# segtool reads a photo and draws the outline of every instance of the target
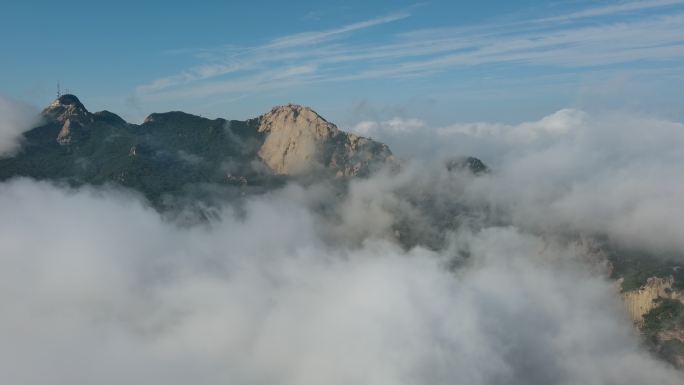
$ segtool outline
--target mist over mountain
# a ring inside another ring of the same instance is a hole
[[[684,124],[626,113],[591,114],[567,108],[536,121],[510,125],[483,122],[434,127],[414,121],[398,130],[399,122],[360,122],[352,133],[341,130],[306,106],[281,105],[258,117],[244,121],[205,118],[180,112],[153,113],[141,125],[129,124],[111,111],[91,113],[74,95],[63,95],[42,111],[38,125],[32,113],[15,114],[14,101],[2,99],[0,147],[9,149],[0,160],[0,301],[4,315],[0,321],[0,371],[11,384],[71,383],[258,384],[684,384],[684,275],[683,213],[684,179]],[[386,143],[409,149],[395,154]]]

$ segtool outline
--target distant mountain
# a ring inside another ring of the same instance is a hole
[[[40,179],[57,179],[73,184],[99,184],[113,182],[142,191],[152,202],[157,202],[165,194],[174,194],[189,186],[203,183],[246,188],[268,188],[289,179],[317,176],[339,178],[367,175],[384,165],[397,163],[390,150],[385,144],[342,131],[309,108],[292,104],[275,107],[264,115],[245,121],[218,119],[213,120],[177,111],[151,114],[139,125],[127,123],[124,119],[109,111],[90,113],[75,95],[62,95],[42,111],[43,124],[25,133],[22,149],[16,156],[0,160],[0,181],[15,176],[28,176]]]

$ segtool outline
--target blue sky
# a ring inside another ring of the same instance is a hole
[[[634,110],[680,120],[684,118],[681,106],[684,86],[684,0],[590,1],[383,1],[244,1],[202,2],[201,6],[186,1],[40,2],[28,1],[5,3],[0,14],[0,45],[4,54],[0,66],[0,93],[41,106],[53,100],[57,81],[81,98],[90,110],[109,109],[136,123],[150,113],[178,109],[207,116],[243,119],[261,114],[274,105],[292,102],[309,105],[342,126],[364,119],[410,115],[438,125],[455,121],[492,120],[508,122],[537,118],[561,108]]]

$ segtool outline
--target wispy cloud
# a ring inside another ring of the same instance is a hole
[[[290,51],[299,48],[308,47],[338,38],[346,34],[358,31],[379,25],[394,22],[410,16],[407,12],[402,12],[346,25],[335,29],[295,34],[275,39],[264,45],[241,49],[221,47],[211,50],[204,49],[200,51],[206,55],[209,52],[219,56],[224,52],[223,59],[217,63],[207,63],[193,67],[179,74],[164,77],[138,87],[138,91],[144,94],[157,92],[177,86],[257,67],[261,64],[276,63],[288,60],[302,60],[310,56],[303,52]],[[290,52],[283,52],[286,48]]]
[[[612,4],[573,11],[565,14],[506,24],[487,23],[468,27],[397,31],[388,35],[368,35],[371,27],[395,22],[411,16],[406,12],[400,12],[331,29],[284,36],[258,46],[239,48],[218,48],[212,51],[207,61],[181,73],[157,79],[136,89],[144,97],[155,99],[208,96],[221,93],[245,92],[322,82],[425,76],[441,72],[490,64],[505,64],[511,66],[545,66],[560,71],[637,62],[656,63],[684,59],[684,15],[681,5],[684,0],[653,0]],[[649,10],[639,18],[619,16]],[[611,16],[599,22],[583,23],[599,16]],[[363,34],[364,39],[349,40],[355,34]]]
[[[263,49],[284,48],[294,47],[314,44],[322,42],[338,36],[344,34],[369,28],[375,26],[392,22],[406,18],[410,16],[408,13],[402,12],[364,21],[346,25],[342,27],[326,31],[308,32],[292,35],[276,39],[270,43],[262,47]]]
[[[648,1],[638,1],[621,3],[587,9],[563,15],[540,19],[537,21],[561,21],[585,18],[597,17],[610,15],[614,15],[622,13],[640,11],[649,9],[666,7],[674,5],[678,5],[684,3],[684,0],[652,0]]]

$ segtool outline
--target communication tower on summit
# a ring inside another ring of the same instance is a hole
[[[61,96],[61,91],[60,84],[61,83],[57,82],[57,98],[59,99]]]

